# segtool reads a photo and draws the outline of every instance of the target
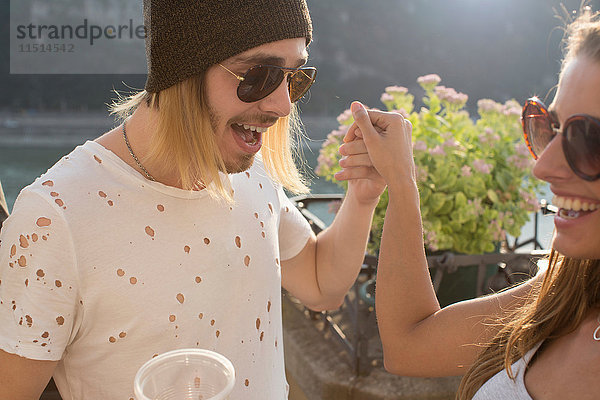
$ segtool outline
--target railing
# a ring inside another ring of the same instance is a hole
[[[307,309],[306,313],[324,333],[339,343],[348,357],[348,361],[356,376],[368,374],[371,369],[382,361],[381,343],[379,339],[374,309],[375,303],[374,294],[377,257],[366,254],[360,273],[355,284],[345,297],[343,305],[336,311],[316,312]],[[476,295],[478,296],[496,291],[529,278],[537,273],[537,260],[546,256],[548,252],[543,250],[538,238],[538,216],[557,212],[556,208],[541,200],[540,211],[534,214],[534,236],[522,242],[517,237],[512,245],[505,241],[499,253],[472,255],[460,255],[449,252],[427,257],[434,287],[437,294],[444,278],[456,272],[459,268],[477,266]],[[310,195],[293,198],[299,210],[309,222],[314,232],[319,233],[328,225],[309,209],[315,203],[341,200],[344,195]],[[497,266],[496,274],[486,280],[486,273],[490,265]],[[515,252],[530,243],[535,247],[531,252]]]

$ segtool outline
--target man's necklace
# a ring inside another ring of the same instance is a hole
[[[126,133],[125,120],[122,125],[123,137],[130,154],[135,161],[138,166],[145,174],[148,179],[152,181],[156,181],[154,177],[146,170],[137,157],[134,153],[128,140]]]
[[[593,339],[596,341],[600,341],[600,313],[597,318],[599,325],[595,330],[593,334]]]

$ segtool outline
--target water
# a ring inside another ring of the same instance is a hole
[[[9,209],[11,211],[15,200],[21,189],[29,184],[46,171],[64,155],[71,151],[73,147],[49,147],[17,146],[4,146],[0,145],[0,179]]]

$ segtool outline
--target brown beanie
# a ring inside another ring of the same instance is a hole
[[[148,75],[145,90],[152,93],[158,92],[204,71],[210,66],[257,46],[282,39],[305,37],[308,46],[312,37],[312,26],[307,5],[305,0],[144,0],[144,22],[147,29],[146,48]]]

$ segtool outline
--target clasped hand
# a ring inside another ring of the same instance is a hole
[[[335,175],[336,180],[349,180],[349,193],[353,183],[361,186],[360,191],[366,200],[369,196],[379,197],[386,185],[391,186],[402,186],[403,184],[416,182],[416,172],[412,150],[412,124],[399,113],[368,110],[359,102],[353,102],[351,108],[354,118],[354,122],[348,130],[344,138],[344,143],[340,148],[340,153],[343,157],[340,161],[341,171]]]

